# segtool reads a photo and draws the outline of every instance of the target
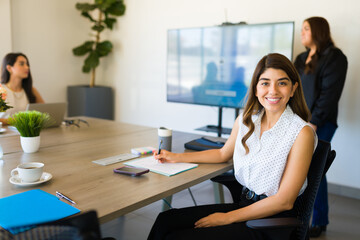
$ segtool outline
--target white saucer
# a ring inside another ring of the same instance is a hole
[[[41,184],[48,181],[52,178],[52,174],[45,172],[44,171],[41,177],[38,181],[34,182],[22,182],[20,178],[17,175],[13,176],[9,179],[10,183],[11,183],[18,186],[34,186],[40,184]]]
[[[7,131],[6,128],[0,128],[0,133],[3,133]]]

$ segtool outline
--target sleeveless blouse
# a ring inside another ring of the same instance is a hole
[[[14,107],[9,109],[5,112],[0,112],[0,118],[7,118],[11,115],[17,112],[21,111],[25,111],[27,106],[29,102],[26,94],[23,88],[20,92],[15,92],[10,89],[4,84],[2,84],[2,86],[7,92],[7,98],[5,101],[8,105]]]
[[[242,137],[248,132],[248,128],[242,123],[243,117],[243,112],[239,118],[239,130],[237,138],[233,157],[235,177],[239,183],[253,191],[259,195],[263,194],[270,196],[275,195],[279,189],[280,183],[287,161],[289,153],[300,131],[309,124],[292,111],[291,107],[287,106],[285,110],[275,125],[270,129],[264,132],[260,138],[261,120],[264,113],[264,109],[258,114],[251,116],[255,126],[254,133],[248,138],[246,142],[250,152],[247,154],[241,142]],[[307,178],[300,191],[299,195],[304,191],[307,185]],[[314,131],[315,139],[315,148],[317,144],[317,137]]]

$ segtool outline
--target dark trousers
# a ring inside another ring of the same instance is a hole
[[[181,240],[179,239],[188,240],[201,240],[199,239],[214,240],[224,239],[229,240],[258,240],[265,239],[261,233],[246,226],[245,222],[235,223],[227,225],[221,226],[202,228],[194,228],[195,222],[204,217],[216,212],[227,212],[244,207],[252,203],[251,201],[245,200],[240,203],[226,204],[217,204],[200,206],[177,209],[172,209],[159,214],[153,226],[149,235],[148,240]],[[294,211],[288,211],[275,215],[276,216],[286,217],[295,216]]]
[[[312,222],[312,226],[318,225],[319,226],[325,226],[329,224],[328,213],[329,212],[328,199],[327,182],[326,177],[324,177],[321,182],[318,190],[314,205],[313,215]],[[316,132],[317,134],[319,139],[331,142],[333,136],[337,128],[335,124],[328,122],[323,125],[324,126],[318,127],[318,128]]]

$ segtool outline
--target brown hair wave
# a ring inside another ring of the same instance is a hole
[[[330,27],[329,24],[325,18],[321,17],[311,17],[304,20],[304,22],[308,22],[310,26],[311,31],[312,39],[316,47],[316,53],[311,57],[311,61],[310,62],[306,64],[304,72],[307,74],[312,73],[314,73],[314,69],[315,71],[320,56],[325,50],[327,48],[330,46],[334,46],[334,43],[331,37]]]

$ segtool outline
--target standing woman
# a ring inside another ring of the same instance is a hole
[[[14,107],[9,109],[5,112],[0,112],[0,121],[7,125],[7,119],[10,115],[19,111],[25,111],[28,103],[44,103],[43,99],[37,90],[33,87],[32,78],[29,65],[29,61],[25,55],[21,53],[9,53],[4,57],[1,68],[1,82],[2,86],[6,89],[7,93],[7,97],[6,101],[9,105]]]
[[[330,28],[327,20],[321,17],[313,17],[306,19],[303,23],[301,33],[301,41],[307,50],[296,57],[295,64],[300,76],[307,105],[312,115],[310,123],[315,130],[320,139],[330,142],[334,134],[337,127],[338,104],[344,85],[348,65],[346,56],[335,46],[330,33]],[[311,237],[319,237],[322,231],[326,231],[326,227],[329,222],[328,217],[328,203],[327,182],[325,177],[321,183],[318,191],[315,203],[310,234]]]

